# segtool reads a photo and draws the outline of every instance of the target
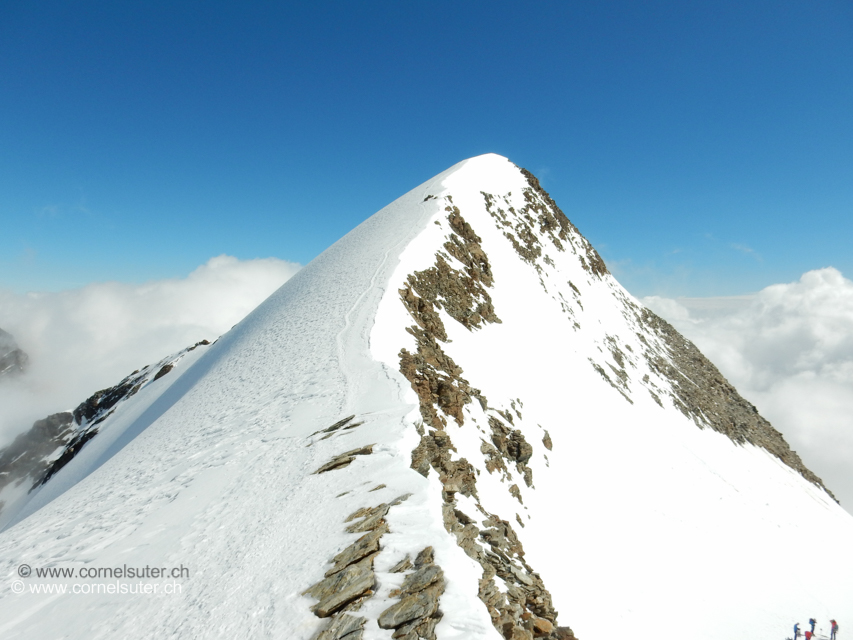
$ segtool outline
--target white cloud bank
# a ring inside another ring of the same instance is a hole
[[[779,430],[812,470],[820,476],[846,509],[853,514],[853,283],[833,267],[805,273],[798,282],[770,286],[754,295],[734,298],[683,298],[675,300],[657,297],[643,298],[643,303],[671,323],[703,352],[737,388]]]
[[[52,293],[17,294],[0,290],[0,327],[13,335],[18,344],[30,357],[30,366],[25,376],[0,384],[0,446],[38,419],[59,411],[72,409],[96,391],[114,385],[131,372],[203,339],[213,340],[232,327],[295,273],[300,265],[272,258],[243,261],[223,255],[211,259],[184,278],[155,281],[139,285],[111,282],[90,284],[82,288]]]

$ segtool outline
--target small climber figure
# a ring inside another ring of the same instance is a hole
[[[812,640],[812,639],[814,636],[813,632],[809,630],[805,631],[805,640]]]
[[[830,620],[831,624],[831,634],[830,639],[832,640],[836,640],[838,629],[838,623],[833,619],[834,620]]]
[[[810,618],[809,621],[810,627],[811,625],[811,631],[813,635],[814,633],[816,623],[816,621],[814,618]]]
[[[800,636],[800,632],[799,623],[795,623],[794,628],[794,640],[798,640]]]

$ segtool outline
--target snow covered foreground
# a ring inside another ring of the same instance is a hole
[[[518,222],[532,192],[527,177],[504,158],[489,154],[458,164],[375,214],[307,266],[235,328],[180,369],[159,394],[141,395],[107,447],[95,438],[41,489],[17,522],[0,534],[0,555],[8,584],[0,592],[0,638],[312,638],[330,624],[312,611],[319,598],[303,594],[333,568],[334,558],[369,531],[382,533],[372,564],[375,583],[347,616],[364,619],[363,638],[391,638],[392,630],[378,627],[415,571],[399,564],[431,546],[444,578],[434,634],[439,638],[502,638],[482,594],[503,600],[499,614],[532,616],[511,604],[533,582],[544,585],[562,624],[581,638],[787,638],[794,622],[814,617],[825,632],[834,617],[843,633],[853,625],[853,521],[822,488],[761,447],[735,442],[702,421],[713,422],[711,405],[679,406],[673,380],[645,354],[662,354],[661,338],[642,323],[636,303],[595,260],[596,254],[578,233]],[[81,569],[167,567],[169,576],[80,578]],[[353,511],[380,506],[387,527],[347,533]],[[518,538],[511,551],[491,543],[499,528]],[[43,568],[74,569],[72,578],[38,577]],[[135,593],[91,593],[101,584],[136,589]],[[521,624],[506,637],[543,636]],[[485,583],[484,562],[503,567]],[[475,550],[463,530],[474,532]]]

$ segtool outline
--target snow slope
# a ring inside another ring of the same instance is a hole
[[[681,338],[673,338],[620,287],[582,236],[558,216],[537,184],[504,158],[490,154],[460,163],[390,204],[323,253],[188,367],[109,447],[94,439],[49,481],[16,524],[0,534],[0,554],[10,586],[0,592],[0,634],[5,638],[310,637],[348,623],[362,632],[328,631],[319,637],[378,638],[413,637],[484,638],[548,636],[550,622],[571,627],[579,638],[784,638],[796,620],[853,621],[853,522],[771,430],[750,413]],[[157,593],[72,593],[103,583],[138,584],[140,580],[79,578],[80,569],[123,567],[181,567],[176,579],[145,578]],[[23,563],[34,568],[70,568],[78,573],[72,578],[17,577]],[[354,557],[353,542],[375,545]],[[405,615],[419,625],[406,635]],[[68,593],[32,592],[64,586]],[[334,611],[349,597],[349,612]]]

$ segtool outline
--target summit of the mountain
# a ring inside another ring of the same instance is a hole
[[[132,375],[115,388],[139,391],[95,396],[74,413],[74,438],[98,431],[81,444],[37,459],[64,462],[21,500],[0,538],[0,549],[10,576],[20,564],[74,569],[153,566],[187,568],[169,595],[41,593],[0,594],[3,637],[146,637],[310,638],[315,640],[487,638],[669,638],[770,637],[787,632],[792,615],[841,619],[853,597],[853,521],[778,434],[691,343],[629,295],[613,278],[601,258],[531,174],[493,153],[460,163],[386,206],[328,249],[213,345],[184,356],[166,376],[155,378],[172,361],[149,368],[141,384]],[[67,576],[49,582],[72,589],[81,581]]]

